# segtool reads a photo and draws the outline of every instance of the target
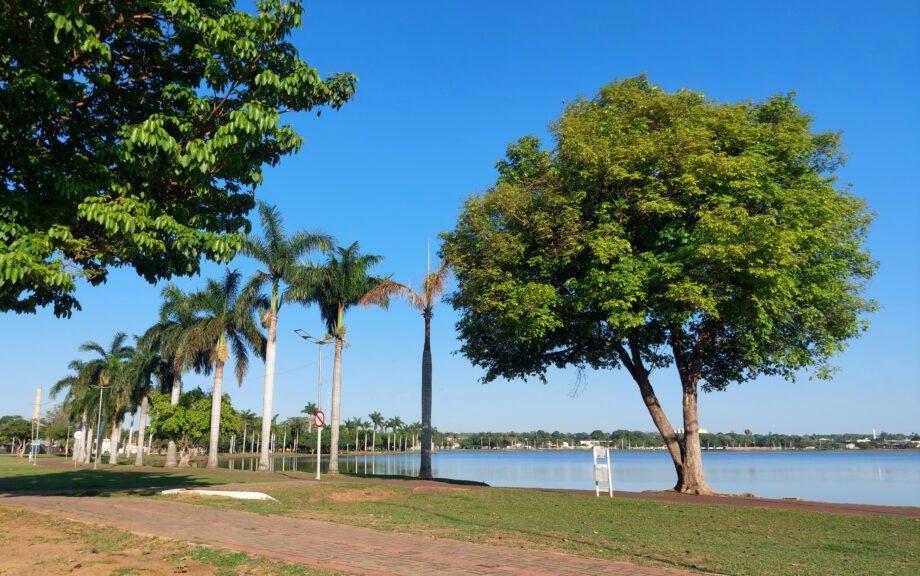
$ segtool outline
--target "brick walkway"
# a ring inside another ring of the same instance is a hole
[[[0,505],[25,508],[78,521],[114,527],[138,533],[196,542],[302,564],[356,574],[373,575],[444,575],[591,576],[687,576],[689,572],[635,566],[627,563],[588,559],[557,553],[514,549],[406,534],[379,531],[318,521],[217,509],[178,502],[130,497],[9,496],[0,498]]]

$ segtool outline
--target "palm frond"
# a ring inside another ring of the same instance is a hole
[[[359,305],[376,305],[387,308],[391,299],[400,299],[405,301],[411,306],[419,310],[423,310],[425,305],[425,301],[423,297],[408,286],[391,280],[384,280],[369,290],[359,301]]]

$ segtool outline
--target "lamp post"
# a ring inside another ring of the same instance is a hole
[[[98,463],[101,457],[102,436],[101,421],[101,417],[103,394],[107,386],[101,385],[96,387],[99,389],[99,403],[97,413],[97,426],[96,430],[97,434],[95,458],[93,464],[93,468],[94,470],[98,468]]]
[[[322,346],[331,342],[328,336],[320,339],[311,336],[301,329],[297,329],[293,332],[305,340],[317,344],[318,356],[317,404],[317,410],[321,412],[322,404]],[[315,480],[321,480],[321,444],[322,426],[317,425],[316,448],[316,473]]]

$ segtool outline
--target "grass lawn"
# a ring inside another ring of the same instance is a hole
[[[0,507],[0,544],[4,551],[0,558],[0,574],[26,574],[63,575],[72,573],[117,576],[165,576],[175,574],[234,576],[252,575],[265,576],[331,576],[335,573],[249,555],[162,539],[140,536],[114,529],[96,527],[49,517],[40,514]]]
[[[340,482],[329,481],[322,484],[264,486],[259,488],[277,498],[280,503],[199,498],[183,500],[209,506],[237,508],[264,514],[284,514],[387,530],[418,533],[497,545],[563,551],[572,554],[735,575],[914,575],[920,573],[920,520],[889,516],[866,516],[715,505],[681,504],[620,498],[606,499],[590,495],[491,488],[479,489],[412,487],[397,484]]]
[[[149,488],[192,487],[201,487],[232,482],[264,482],[306,476],[299,473],[285,474],[247,474],[221,469],[185,468],[178,472],[161,468],[137,468],[127,465],[100,465],[99,470],[94,470],[90,467],[73,468],[70,460],[56,457],[40,457],[38,466],[29,465],[27,460],[9,456],[0,456],[0,491],[29,491],[62,492],[83,491],[88,494],[103,494],[109,491],[140,490]]]
[[[581,494],[446,485],[437,486],[345,478],[339,480],[269,483],[258,487],[278,499],[279,503],[179,497],[199,505],[240,509],[263,514],[281,514],[389,530],[515,547],[554,550],[579,555],[737,575],[912,575],[920,573],[920,519],[878,515],[855,515],[720,505],[707,505],[621,498],[608,499]],[[59,485],[66,470],[43,468],[24,470],[28,466],[0,460],[0,489],[17,490],[16,486]],[[97,481],[109,489],[119,485],[167,485],[164,471],[138,472],[116,469],[78,477],[87,490]],[[216,484],[250,479],[265,482],[267,475],[243,472],[188,470],[175,475],[184,483]],[[284,480],[306,476],[273,474],[269,477]]]

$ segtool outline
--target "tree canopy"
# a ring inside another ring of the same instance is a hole
[[[226,262],[237,252],[249,227],[246,215],[254,205],[253,189],[262,181],[262,170],[300,147],[301,139],[291,126],[282,123],[282,113],[327,107],[338,108],[352,97],[357,79],[349,73],[324,77],[300,58],[288,37],[301,23],[302,8],[299,1],[262,0],[253,14],[236,10],[233,0],[144,0],[133,2],[81,2],[54,0],[47,2],[7,2],[0,5],[0,32],[7,39],[0,51],[0,186],[0,311],[32,312],[49,304],[59,316],[80,307],[73,294],[78,280],[103,283],[110,267],[131,266],[148,281],[198,272],[201,257]]]
[[[486,370],[485,379],[544,376],[550,367],[626,368],[636,382],[678,465],[686,450],[658,405],[648,374],[675,363],[685,392],[685,428],[696,425],[696,389],[717,390],[767,374],[794,379],[803,368],[827,377],[830,359],[867,326],[866,314],[875,308],[863,291],[876,266],[863,245],[871,217],[863,201],[838,185],[833,173],[842,162],[840,133],[813,131],[811,118],[800,110],[791,94],[771,97],[762,102],[718,103],[688,89],[669,94],[641,76],[605,86],[595,98],[572,102],[551,128],[557,146],[546,151],[535,137],[526,137],[511,145],[498,167],[498,182],[485,194],[468,200],[454,231],[445,234],[444,255],[456,273],[458,287],[451,300],[461,314],[458,324],[463,354]]]
[[[151,393],[151,416],[159,433],[175,440],[184,454],[190,446],[197,445],[210,431],[211,399],[198,387],[183,394],[176,406],[171,405],[169,393]],[[226,434],[235,434],[240,432],[241,426],[240,416],[232,407],[229,395],[224,394],[221,399],[220,422],[221,431]]]

